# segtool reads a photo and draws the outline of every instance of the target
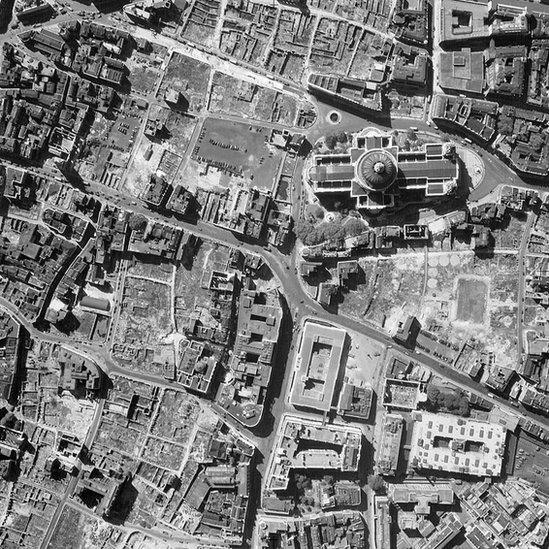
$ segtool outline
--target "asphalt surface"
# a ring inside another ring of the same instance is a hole
[[[151,212],[138,201],[129,198],[116,191],[97,185],[95,192],[106,199],[115,201],[119,206],[143,213],[159,221],[166,222],[202,237],[228,245],[238,247],[244,250],[261,256],[268,265],[280,284],[285,297],[295,320],[298,324],[305,315],[329,323],[335,323],[349,330],[357,332],[386,345],[391,345],[411,359],[421,363],[439,375],[465,389],[470,390],[513,412],[518,413],[545,427],[549,427],[549,418],[534,413],[521,407],[513,407],[506,400],[491,393],[482,385],[430,356],[406,348],[398,344],[383,331],[365,322],[361,322],[327,311],[309,296],[302,287],[297,270],[295,253],[286,255],[273,248],[267,249],[259,243],[243,241],[229,231],[200,221],[193,223],[163,216],[155,212]],[[114,367],[112,371],[122,373],[121,369]],[[286,366],[286,375],[290,375],[290,368]],[[284,398],[282,393],[278,398]]]
[[[86,192],[129,210],[146,215],[151,218],[183,229],[200,237],[242,249],[261,256],[268,265],[280,284],[284,295],[297,322],[304,316],[310,316],[329,323],[336,323],[350,330],[355,331],[387,345],[397,346],[395,342],[384,332],[364,322],[358,322],[347,317],[329,312],[322,307],[306,293],[300,283],[297,271],[295,252],[288,256],[271,247],[266,249],[262,244],[243,240],[232,232],[201,221],[193,222],[180,220],[173,216],[169,217],[149,210],[141,201],[115,190],[92,182]],[[429,356],[398,346],[405,355],[427,366],[440,375],[463,387],[488,397],[516,412],[516,408],[511,407],[508,402],[498,397],[492,397],[486,388],[468,377],[459,373]],[[154,383],[159,381],[157,377],[138,374],[119,367],[112,361],[104,348],[100,353],[109,372],[130,376]],[[549,428],[549,419],[524,409],[523,415]],[[4,299],[0,303],[8,304]],[[11,312],[16,309],[12,305]]]
[[[462,388],[483,396],[495,404],[549,428],[549,419],[522,408],[513,407],[504,399],[490,393],[485,387],[429,356],[400,346],[382,330],[364,322],[360,322],[325,310],[307,294],[300,283],[295,252],[289,256],[258,243],[243,240],[231,232],[199,221],[190,222],[152,212],[139,200],[98,184],[91,182],[85,191],[118,206],[183,229],[200,237],[238,248],[261,256],[279,282],[288,305],[293,325],[288,343],[288,355],[282,376],[276,381],[280,384],[267,412],[273,419],[272,423],[254,430],[245,429],[232,419],[226,419],[255,443],[263,457],[257,468],[263,474],[282,414],[292,410],[286,400],[299,333],[295,328],[308,318],[340,326],[368,337],[390,348],[395,348],[411,360],[421,363],[438,375]],[[340,110],[309,97],[318,110],[318,120],[312,128],[303,131],[312,143],[324,135],[341,131],[354,132],[370,126],[387,131],[392,129],[405,130],[415,125],[421,133],[433,133],[434,126],[422,120],[379,117],[372,120]],[[167,387],[184,389],[181,385],[158,377],[132,371],[121,367],[112,359],[106,346],[82,343],[71,343],[69,339],[55,333],[44,333],[38,330],[9,302],[0,297],[0,308],[7,311],[26,327],[32,337],[64,346],[97,362],[108,375],[122,375],[136,380]],[[513,172],[501,159],[472,143],[471,148],[480,156],[486,166],[486,174],[482,182],[470,193],[469,200],[480,200],[502,182],[521,187],[549,190],[549,186],[544,187]],[[70,482],[45,536],[42,548],[48,545],[59,517],[65,505],[81,507],[68,499],[76,487],[77,477]],[[88,17],[96,8],[68,1],[73,10],[59,16],[46,24],[79,18],[74,13],[83,9]],[[292,199],[295,215],[299,208],[302,185],[300,174],[303,161],[298,159]],[[102,406],[94,417],[86,442],[91,444],[99,428]],[[333,125],[328,120],[328,114],[335,109],[342,115],[339,124]],[[8,31],[1,40],[16,39],[16,35],[26,29],[20,27]],[[96,21],[106,24],[114,24],[108,16],[95,14]],[[55,171],[31,168],[31,171],[59,177]],[[291,86],[290,91],[304,95],[304,90],[298,86]],[[150,32],[138,29],[138,33],[149,36]],[[446,133],[450,139],[457,140],[462,138]],[[155,532],[142,532],[154,536]],[[228,119],[238,119],[227,114]],[[158,35],[158,41],[166,40]],[[276,129],[276,123],[268,126]],[[268,77],[263,76],[261,84]]]

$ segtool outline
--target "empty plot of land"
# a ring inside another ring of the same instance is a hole
[[[513,475],[526,480],[532,483],[536,489],[542,490],[546,493],[549,493],[549,456],[543,451],[546,447],[527,436],[521,436],[518,441],[517,448],[517,453],[515,458]]]
[[[477,324],[483,324],[486,319],[489,285],[488,279],[472,278],[459,278],[457,282],[457,305],[456,320],[470,322]]]
[[[165,128],[169,136],[168,138],[164,143],[170,151],[180,155],[184,154],[188,146],[197,123],[197,119],[193,117],[183,115],[175,111],[171,111],[165,124]]]
[[[130,83],[131,81],[133,91],[146,96],[154,92],[157,83],[162,76],[162,72],[159,67],[154,65],[152,61],[147,57],[136,54],[127,61],[128,68],[130,72]]]
[[[206,98],[211,69],[209,65],[205,63],[175,52],[170,60],[158,93],[158,98],[161,99],[165,97],[168,92],[174,90],[182,95],[181,106],[187,108],[191,112],[199,113],[206,105]]]

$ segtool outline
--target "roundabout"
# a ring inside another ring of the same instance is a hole
[[[340,123],[342,118],[341,113],[335,110],[329,112],[327,116],[327,120],[330,124],[335,125],[341,124]]]

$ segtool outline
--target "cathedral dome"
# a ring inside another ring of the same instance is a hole
[[[374,149],[364,153],[358,161],[356,168],[356,175],[361,185],[368,190],[377,191],[383,191],[390,187],[394,182],[397,176],[398,169],[395,157],[389,152],[382,149]]]

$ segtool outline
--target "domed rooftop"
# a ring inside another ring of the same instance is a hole
[[[395,158],[390,152],[380,149],[374,149],[364,153],[358,161],[356,168],[356,174],[361,185],[368,190],[379,191],[385,190],[394,183],[397,176],[397,162]]]

